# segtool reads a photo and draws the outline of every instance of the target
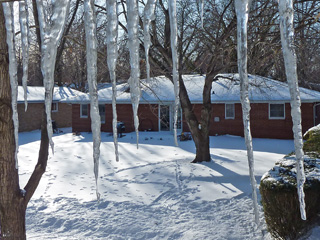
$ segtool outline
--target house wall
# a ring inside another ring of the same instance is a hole
[[[138,109],[139,123],[140,124],[139,129],[141,131],[148,131],[146,130],[154,131],[158,131],[158,105],[140,104]],[[72,104],[72,128],[73,132],[91,132],[91,123],[90,116],[87,118],[80,118],[80,104]],[[117,120],[125,123],[125,132],[130,132],[134,131],[133,112],[131,104],[117,104]],[[106,122],[103,124],[101,124],[101,131],[108,132],[112,132],[112,122],[113,118],[112,113],[112,104],[106,104],[105,106],[106,118]]]
[[[41,121],[43,110],[44,104],[42,103],[29,103],[28,106],[26,113],[25,110],[25,105],[23,104],[19,104],[17,105],[19,121],[19,132],[31,131],[33,130],[40,129],[41,127]],[[55,120],[58,128],[67,127],[71,127],[71,112],[72,106],[68,104],[64,103],[58,103],[58,112],[52,112],[52,119]]]
[[[269,119],[269,103],[253,103],[251,105],[250,120],[252,136],[256,138],[268,138],[289,139],[293,139],[292,127],[291,108],[289,103],[285,103],[285,119]],[[244,136],[243,130],[242,113],[241,104],[237,103],[235,106],[235,119],[225,119],[225,104],[212,104],[212,113],[210,131],[210,136],[227,134],[240,136]],[[313,103],[302,103],[301,107],[302,115],[302,125],[303,133],[307,131],[314,124],[313,115]],[[194,105],[194,110],[198,117],[200,115],[201,109],[201,105]],[[183,131],[190,131],[185,121],[184,120]],[[215,121],[215,118],[219,118],[219,121]]]
[[[268,103],[253,103],[251,106],[251,126],[252,136],[256,138],[268,138],[289,139],[293,139],[292,127],[291,108],[289,103],[285,103],[285,119],[269,119],[269,107]],[[240,103],[235,103],[235,119],[225,119],[225,104],[212,104],[212,113],[210,131],[210,136],[229,134],[239,136],[243,136],[243,132],[242,111]],[[155,131],[159,131],[158,120],[158,105],[140,104],[139,109],[139,117],[140,123],[139,130],[142,131],[148,130]],[[80,118],[80,105],[75,103],[72,107],[72,123],[73,131],[86,132],[91,131],[90,115],[88,118]],[[118,121],[124,122],[126,128],[126,132],[130,132],[134,131],[132,107],[130,104],[117,104]],[[313,115],[313,103],[303,103],[301,107],[302,113],[302,122],[303,132],[307,131],[314,124]],[[112,108],[111,104],[106,104],[106,123],[101,125],[101,130],[107,132],[112,132]],[[196,104],[192,106],[197,116],[200,116],[202,105]],[[184,118],[183,120],[183,131],[190,131]],[[219,122],[214,120],[218,118]]]

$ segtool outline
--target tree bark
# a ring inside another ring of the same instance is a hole
[[[24,190],[20,190],[18,170],[15,166],[15,146],[19,143],[15,143],[13,122],[12,118],[11,95],[11,89],[9,75],[9,65],[8,50],[6,40],[5,18],[4,18],[2,4],[0,4],[0,91],[0,239],[17,240],[22,240],[26,239],[25,217],[27,205],[38,185],[47,165],[49,142],[47,134],[45,109],[43,106],[43,112],[41,132],[41,144],[39,154],[38,162]]]
[[[209,135],[211,112],[211,94],[210,96],[211,88],[212,81],[209,75],[206,77],[204,89],[203,94],[203,102],[200,121],[199,122],[193,110],[193,105],[192,105],[188,96],[187,91],[182,78],[182,74],[179,74],[180,91],[179,94],[181,106],[183,110],[187,123],[192,135],[195,144],[196,150],[196,158],[191,162],[195,163],[200,162],[211,162],[210,149],[210,144]]]
[[[0,85],[0,194],[0,222],[1,230],[0,239],[26,239],[25,230],[25,217],[26,205],[25,207],[23,196],[20,190],[19,183],[18,171],[15,166],[15,147],[16,145],[14,135],[14,130],[12,118],[11,97],[11,89],[8,69],[9,69],[8,51],[6,41],[6,31],[2,5],[0,3]]]

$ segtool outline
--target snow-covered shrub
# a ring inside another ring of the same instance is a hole
[[[309,129],[304,135],[304,139],[307,141],[304,144],[303,149],[305,153],[311,157],[318,158],[320,158],[320,125],[318,125],[314,127]]]
[[[270,170],[262,177],[260,185],[260,191],[262,199],[262,204],[264,209],[265,217],[268,229],[272,236],[277,239],[297,239],[308,232],[311,227],[319,221],[320,211],[320,159],[305,158],[304,163],[306,178],[306,182],[304,186],[306,207],[307,221],[302,221],[300,213],[296,179],[295,156],[291,156],[277,162],[274,167]]]

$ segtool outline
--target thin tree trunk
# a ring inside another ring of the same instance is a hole
[[[3,11],[2,5],[0,3],[0,53],[1,51],[0,58],[0,213],[1,239],[25,239],[25,207],[19,185],[18,171],[15,166],[15,147],[16,145],[14,135],[14,130],[12,118],[11,99],[11,89],[8,68],[9,70],[8,51],[6,41],[6,32]]]
[[[41,135],[41,144],[39,154],[38,162],[24,190],[20,190],[18,170],[15,166],[15,145],[14,130],[12,118],[11,99],[11,90],[9,75],[8,50],[6,42],[6,32],[2,5],[0,3],[0,90],[0,239],[17,240],[26,240],[25,217],[27,205],[37,187],[42,176],[45,171],[47,163],[48,155],[49,142],[47,134],[45,108],[43,112]]]

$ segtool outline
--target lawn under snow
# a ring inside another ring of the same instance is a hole
[[[55,153],[50,155],[47,169],[34,196],[28,206],[26,218],[28,239],[125,239],[140,240],[157,239],[269,239],[261,210],[260,213],[262,225],[258,227],[254,224],[254,218],[244,139],[240,137],[228,136],[211,137],[211,145],[212,163],[192,164],[195,150],[193,141],[179,142],[180,147],[174,147],[173,136],[169,133],[141,132],[139,150],[136,149],[135,134],[131,133],[119,139],[120,161],[115,161],[112,137],[107,133],[102,133],[99,186],[101,197],[100,204],[96,200],[95,183],[93,171],[92,148],[92,134],[83,132],[80,136],[74,136],[69,129],[63,129],[64,133],[54,136]],[[286,154],[293,151],[293,140],[253,139],[257,183],[259,183],[261,176]],[[21,180],[21,187],[25,184],[36,162],[39,147],[40,131],[20,134],[19,169]],[[318,226],[308,239],[319,239],[320,231]]]

